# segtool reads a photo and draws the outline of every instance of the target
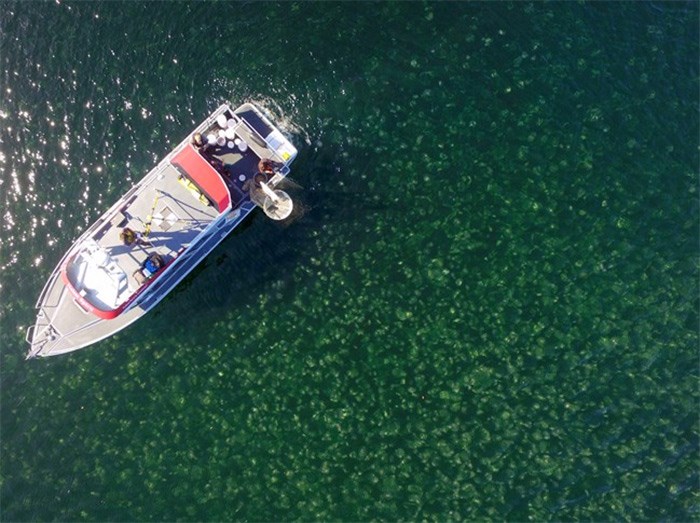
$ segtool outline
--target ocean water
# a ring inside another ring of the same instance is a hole
[[[699,287],[698,118],[699,7],[696,2],[275,3],[3,2],[0,6],[0,416],[0,518],[4,521],[445,521],[700,520],[698,344]],[[71,355],[25,362],[24,329],[34,321],[34,304],[48,276],[73,239],[222,101],[254,101],[271,113],[300,150],[289,189],[301,211],[290,224],[272,223],[259,213],[214,251],[154,312],[117,336]]]

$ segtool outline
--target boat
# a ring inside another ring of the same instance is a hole
[[[290,173],[290,165],[297,155],[297,149],[260,108],[249,102],[234,109],[225,102],[188,135],[164,158],[85,231],[67,251],[49,277],[36,303],[37,313],[36,323],[27,329],[26,341],[30,344],[26,359],[59,355],[87,347],[124,329],[152,309],[258,206],[274,219],[284,219],[291,214],[292,204],[288,195],[276,186]]]

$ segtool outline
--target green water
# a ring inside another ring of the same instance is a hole
[[[698,3],[630,3],[7,3],[0,4],[0,211],[0,345],[1,349],[0,518],[4,521],[361,521],[700,520],[699,408]],[[75,237],[220,102],[253,100],[270,111],[300,149],[290,190],[303,214],[283,227],[258,214],[222,244],[155,311],[120,335],[68,356],[25,362],[24,328],[35,320],[33,306],[48,275]]]

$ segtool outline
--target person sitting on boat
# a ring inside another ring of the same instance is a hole
[[[138,269],[133,272],[133,276],[139,284],[142,284],[152,277],[165,265],[165,261],[163,257],[157,253],[151,253]]]
[[[200,153],[210,164],[216,171],[223,174],[227,174],[225,168],[225,164],[218,158],[212,154],[207,154],[210,147],[212,145],[211,142],[205,140],[201,133],[194,133],[192,140],[192,144],[197,148]]]
[[[268,175],[273,175],[278,165],[278,164],[267,158],[265,159],[261,159],[258,165],[258,171],[263,174]]]
[[[143,264],[142,270],[148,278],[159,271],[165,264],[163,257],[157,253],[151,253]]]
[[[152,245],[144,237],[140,232],[133,231],[133,230],[125,226],[120,233],[120,238],[125,246],[131,246],[135,244],[140,245]]]
[[[192,140],[192,144],[198,149],[201,154],[205,153],[209,147],[209,143],[205,141],[201,133],[194,133]]]

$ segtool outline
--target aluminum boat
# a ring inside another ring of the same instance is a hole
[[[268,215],[277,219],[288,216],[292,206],[286,194],[275,187],[289,172],[298,150],[257,106],[245,103],[236,109],[225,103],[217,109],[80,236],[61,259],[49,278],[35,306],[38,310],[36,323],[27,330],[28,358],[58,355],[86,347],[110,336],[130,325],[154,307],[209,253],[258,206],[263,207]]]

